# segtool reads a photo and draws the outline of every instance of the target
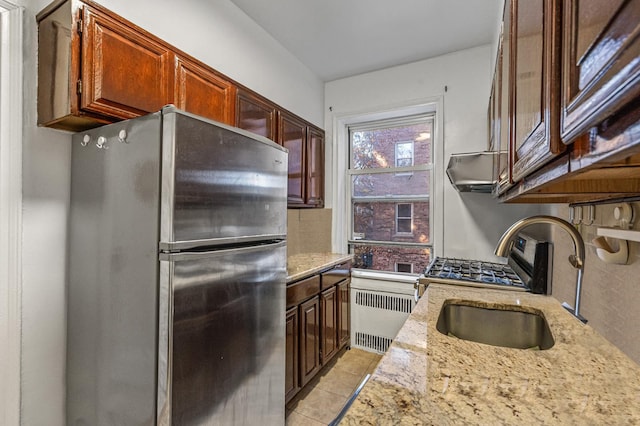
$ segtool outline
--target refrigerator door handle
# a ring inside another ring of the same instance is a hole
[[[226,255],[236,253],[249,253],[253,251],[263,251],[266,245],[275,248],[286,246],[286,240],[278,240],[280,241],[271,242],[264,244],[238,247],[228,248],[225,249],[221,248],[213,250],[203,251],[190,251],[172,253],[164,252],[159,253],[159,260],[164,261],[196,260],[213,256],[224,253]]]
[[[247,245],[251,243],[258,243],[266,241],[277,241],[286,239],[286,234],[264,234],[262,235],[257,235],[238,237],[233,237],[219,238],[200,240],[189,240],[172,242],[162,241],[159,244],[159,250],[162,252],[174,252],[201,247],[213,247],[229,245]]]

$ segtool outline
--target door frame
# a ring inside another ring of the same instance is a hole
[[[20,425],[21,385],[21,310],[22,264],[22,145],[23,123],[23,19],[24,9],[4,0],[0,0],[0,175],[0,312],[0,345],[3,349],[0,353],[0,424],[13,425]]]

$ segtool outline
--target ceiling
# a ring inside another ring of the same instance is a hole
[[[429,58],[455,51],[493,42],[497,31],[503,0],[268,0],[231,0],[322,80],[328,81]]]

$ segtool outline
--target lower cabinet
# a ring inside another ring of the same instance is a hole
[[[320,273],[287,285],[286,340],[285,393],[287,403],[341,350],[349,344],[350,334],[350,262],[336,266]]]
[[[338,350],[349,344],[350,338],[350,277],[341,282],[336,286],[337,292],[337,322],[338,344]]]
[[[320,298],[317,296],[300,305],[300,355],[299,359],[300,371],[300,385],[303,386],[310,381],[320,368],[320,354],[319,350],[320,332]]]
[[[291,399],[301,388],[299,378],[298,363],[299,322],[298,307],[296,306],[287,310],[286,315],[285,327],[286,333],[286,353],[285,392],[285,396],[287,401]]]
[[[338,351],[338,338],[337,327],[338,319],[337,317],[338,303],[336,287],[334,286],[327,290],[323,291],[320,298],[320,309],[322,321],[321,334],[321,348],[322,363],[324,364],[330,360]]]

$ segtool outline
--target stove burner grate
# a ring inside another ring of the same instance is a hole
[[[508,286],[525,287],[524,283],[509,265],[490,262],[473,261],[454,258],[443,258],[437,257],[427,269],[425,273],[425,277],[430,277],[479,283]]]

